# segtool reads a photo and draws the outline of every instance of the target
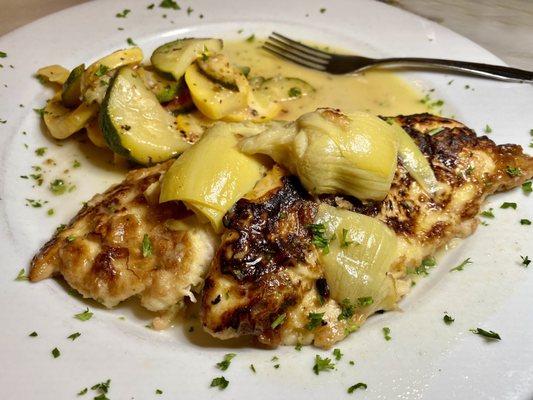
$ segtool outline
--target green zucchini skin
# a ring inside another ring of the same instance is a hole
[[[180,154],[192,144],[177,130],[175,118],[160,104],[155,95],[144,83],[136,71],[129,66],[121,67],[112,79],[101,106],[99,117],[99,124],[103,133],[106,144],[112,151],[137,163],[147,165],[165,161]]]
[[[126,158],[130,158],[130,151],[122,146],[120,137],[107,111],[111,94],[111,90],[114,84],[118,74],[117,72],[112,78],[110,82],[100,109],[98,118],[100,127],[103,133],[104,139],[108,147],[115,153]]]
[[[75,108],[81,104],[80,95],[81,97],[81,79],[82,75],[85,70],[85,65],[81,64],[73,69],[70,73],[68,77],[63,86],[61,96],[62,103],[65,107],[70,108]]]

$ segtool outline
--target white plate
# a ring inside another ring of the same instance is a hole
[[[350,398],[345,389],[359,381],[368,384],[367,391],[357,390],[353,397],[371,399],[531,399],[533,395],[533,314],[532,310],[533,272],[520,265],[519,254],[533,257],[532,226],[520,226],[519,218],[533,218],[531,195],[528,199],[519,189],[491,198],[497,217],[446,254],[437,267],[400,305],[405,312],[393,312],[371,318],[363,328],[339,345],[345,355],[333,372],[314,375],[311,370],[315,354],[331,354],[306,347],[299,353],[291,347],[268,351],[251,348],[232,348],[230,344],[205,345],[202,333],[187,334],[189,323],[159,334],[143,327],[150,317],[128,303],[110,311],[68,295],[60,281],[49,280],[34,284],[13,281],[21,267],[26,267],[34,252],[50,236],[56,226],[73,216],[81,202],[121,178],[118,173],[104,172],[88,149],[74,142],[60,149],[66,166],[76,157],[84,165],[70,177],[79,189],[62,198],[50,199],[57,215],[47,218],[45,210],[26,207],[24,198],[45,198],[46,188],[31,189],[31,183],[18,177],[29,173],[37,160],[33,149],[47,145],[52,156],[58,150],[42,135],[38,116],[31,109],[42,107],[49,93],[31,76],[38,67],[52,62],[72,67],[124,46],[129,36],[148,53],[154,46],[177,36],[217,36],[227,38],[245,37],[252,33],[262,37],[274,29],[293,37],[328,43],[369,55],[445,57],[483,62],[502,63],[499,59],[468,40],[433,23],[376,2],[356,1],[221,1],[197,0],[189,5],[195,9],[189,17],[185,11],[189,4],[180,1],[181,11],[146,8],[150,0],[136,1],[94,1],[47,17],[0,38],[0,50],[8,53],[8,57],[0,60],[0,114],[1,150],[0,251],[2,262],[0,280],[0,399],[73,399],[81,389],[111,378],[110,399],[191,398],[254,399],[297,399]],[[527,146],[530,139],[533,87],[434,73],[411,73],[404,77],[425,88],[434,88],[439,98],[445,99],[449,112],[480,133],[487,123],[494,129],[491,136],[497,143],[512,142]],[[208,388],[212,378],[222,374],[214,365],[230,350],[239,354],[224,374],[231,384],[225,391]],[[474,326],[498,331],[504,340],[492,344],[469,332]],[[91,321],[81,322],[72,317],[88,305],[95,314]],[[475,262],[461,272],[448,273],[450,268],[469,256]],[[502,200],[518,202],[518,211],[498,209]],[[441,321],[445,310],[456,318],[450,327]],[[393,340],[385,342],[382,333],[382,326],[391,327]],[[65,338],[76,330],[83,335],[73,342]],[[114,17],[125,8],[132,9],[125,19]],[[279,356],[280,369],[273,369],[272,356]],[[50,353],[57,346],[62,354],[55,360]],[[160,397],[154,393],[157,387],[165,392]],[[27,337],[31,331],[39,332],[36,338]],[[253,362],[258,374],[248,369]],[[82,398],[93,398],[92,390]]]

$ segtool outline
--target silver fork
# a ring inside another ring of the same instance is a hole
[[[334,74],[343,74],[356,71],[361,71],[378,66],[390,65],[403,66],[426,67],[449,69],[501,80],[533,83],[533,72],[504,66],[442,59],[408,57],[394,58],[374,59],[361,56],[332,54],[303,44],[273,31],[262,47],[273,54],[303,66],[317,70],[325,71]]]

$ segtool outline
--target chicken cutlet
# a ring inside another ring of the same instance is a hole
[[[383,201],[361,201],[349,196],[327,195],[311,198],[295,179],[278,167],[271,170],[249,195],[238,201],[225,218],[226,229],[206,279],[202,297],[202,322],[205,330],[217,338],[226,339],[244,335],[254,335],[259,342],[268,346],[303,344],[312,344],[327,349],[358,328],[368,316],[383,309],[380,304],[340,304],[331,298],[310,229],[319,206],[323,203],[374,217],[383,222],[396,234],[399,244],[396,257],[387,274],[393,281],[392,294],[398,300],[410,290],[411,282],[410,271],[453,238],[463,238],[472,234],[479,223],[476,217],[487,195],[517,187],[533,175],[533,158],[524,154],[521,147],[513,144],[497,145],[486,136],[478,137],[473,131],[457,121],[427,114],[394,117],[415,141],[429,162],[441,187],[437,196],[430,197],[399,162],[390,191]]]
[[[154,328],[166,328],[174,311],[182,307],[185,297],[195,301],[194,289],[201,284],[213,256],[218,239],[208,224],[200,224],[195,215],[178,202],[159,204],[159,182],[161,175],[172,165],[170,161],[157,166],[130,171],[123,182],[94,197],[88,202],[66,227],[60,230],[49,240],[31,262],[30,281],[35,282],[60,273],[67,283],[86,298],[92,298],[107,307],[112,307],[132,296],[140,296],[141,305],[148,309],[159,313],[153,324]]]

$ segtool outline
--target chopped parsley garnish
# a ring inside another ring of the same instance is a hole
[[[44,107],[39,109],[38,108],[34,108],[33,110],[42,117],[43,117],[46,112]]]
[[[495,216],[493,212],[493,208],[489,208],[489,210],[485,210],[480,213],[481,216],[488,218],[494,218]]]
[[[484,129],[484,133],[487,133],[488,134],[492,132],[492,128],[487,124]]]
[[[54,209],[53,208],[49,208],[51,209],[47,210],[47,215],[50,216],[54,215],[55,213]]]
[[[255,34],[250,35],[248,38],[245,39],[246,42],[251,43],[255,41]]]
[[[35,150],[35,154],[40,157],[44,155],[46,153],[47,149],[47,147],[40,147]]]
[[[507,174],[512,177],[516,177],[522,175],[522,171],[517,167],[513,167],[507,166],[505,171],[506,171]]]
[[[428,135],[432,136],[437,134],[444,130],[444,128],[442,127],[437,127],[439,128],[435,128],[427,132]]]
[[[517,203],[511,202],[504,202],[500,207],[500,208],[505,209],[512,208],[516,210],[517,208]]]
[[[323,254],[329,254],[329,240],[325,236],[326,232],[326,228],[324,224],[309,224],[308,227],[312,234],[312,242],[317,248],[322,249]]]
[[[76,394],[79,396],[85,395],[88,391],[88,388],[85,388],[83,389],[79,392]]]
[[[73,168],[78,168],[82,165],[81,164],[78,160],[74,160],[73,164],[72,165]]]
[[[386,341],[390,341],[392,338],[390,335],[391,331],[389,327],[383,327],[382,330],[384,338]]]
[[[418,267],[415,268],[414,272],[418,275],[422,275],[426,276],[429,275],[428,269],[433,267],[436,266],[436,260],[432,257],[428,257],[424,259],[423,259],[421,263]]]
[[[80,335],[81,337],[81,333],[77,332],[76,332],[72,334],[67,337],[67,338],[72,340],[72,341],[76,340]]]
[[[531,225],[531,221],[528,219],[521,219],[520,222],[521,225]]]
[[[22,268],[19,272],[16,278],[15,277],[15,281],[27,281],[28,279],[28,275],[27,277],[26,272],[24,268]]]
[[[320,372],[323,372],[328,371],[334,369],[335,365],[330,358],[322,358],[318,355],[316,355],[315,358],[315,363],[313,367],[313,370],[316,375],[319,375]]]
[[[66,226],[65,224],[61,224],[56,228],[56,232],[60,232],[64,230],[65,228],[66,230]]]
[[[38,335],[38,333],[34,331],[32,332],[27,336],[32,337],[37,337]]]
[[[156,389],[155,391],[155,395],[156,394],[160,395],[164,393],[163,392],[161,389]]]
[[[355,390],[359,389],[363,389],[366,390],[367,388],[367,384],[363,383],[364,382],[360,382],[348,388],[347,392],[350,394],[352,394]]]
[[[274,329],[284,323],[286,316],[286,314],[284,313],[282,314],[281,314],[272,322],[271,327],[273,329]]]
[[[337,348],[333,350],[333,354],[335,358],[335,360],[339,361],[342,357],[343,355],[340,349]]]
[[[89,311],[89,308],[86,309],[86,310],[78,314],[75,314],[74,317],[79,320],[82,321],[86,321],[92,318],[93,314],[93,313]]]
[[[58,358],[61,354],[59,349],[57,347],[55,348],[51,351],[51,353],[54,358]]]
[[[56,179],[55,180],[51,182],[49,188],[52,193],[56,195],[60,195],[64,194],[67,189],[67,187],[63,179]]]
[[[298,342],[295,347],[296,352],[297,351],[301,351],[302,347],[302,344]]]
[[[370,296],[366,297],[360,297],[357,299],[359,307],[365,307],[373,304],[373,298]]]
[[[123,11],[116,14],[116,17],[119,18],[126,18],[126,16],[132,11],[129,9],[124,9]]]
[[[7,57],[7,53],[2,51],[0,51],[0,58],[5,58]]]
[[[352,304],[349,299],[345,299],[341,302],[340,307],[341,305],[341,311],[338,317],[339,321],[343,320],[347,320],[351,318],[354,315],[355,311],[355,305]]]
[[[135,42],[131,39],[133,38],[128,37],[127,40],[126,39],[128,45],[133,46],[137,46]]]
[[[322,14],[326,12],[326,8],[320,8],[319,12],[320,10],[320,14],[321,12]]]
[[[466,265],[472,264],[472,262],[470,258],[466,258],[462,263],[455,267],[450,270],[450,272],[455,271],[462,271]]]
[[[70,243],[76,240],[76,236],[74,235],[70,235],[66,237],[66,241]]]
[[[100,77],[106,74],[109,69],[108,67],[102,64],[100,64],[97,71],[95,72],[95,76]]]
[[[144,234],[142,244],[142,255],[144,258],[152,256],[152,253],[153,249],[151,241],[148,235],[149,234]]]
[[[477,334],[491,340],[501,340],[501,338],[499,334],[495,332],[491,331],[488,331],[481,328],[477,328],[475,329],[470,329],[471,332],[475,334]]]
[[[156,4],[153,3],[149,4],[146,8],[150,10],[151,10],[156,6],[154,5]]]
[[[45,204],[48,202],[46,201],[39,200],[29,199],[28,198],[24,200],[26,200],[27,204],[34,208],[40,208]]]
[[[110,400],[105,394],[101,394],[93,398],[93,400]]]
[[[443,317],[443,321],[448,325],[452,324],[455,320],[454,318],[453,318],[449,315],[445,313]]]
[[[273,366],[275,369],[279,369],[280,365],[281,364],[276,364]]]
[[[227,370],[231,363],[231,360],[237,355],[234,353],[228,353],[224,355],[223,361],[220,362],[216,364],[217,368],[218,368],[223,371]]]
[[[528,182],[524,182],[521,187],[522,187],[522,191],[527,194],[533,192],[532,181],[526,181]]]
[[[525,258],[524,256],[520,256],[522,261],[521,264],[525,266],[526,267],[528,267],[531,262],[531,260],[526,254]]]
[[[322,325],[323,321],[323,317],[325,313],[309,313],[307,319],[308,317],[308,322],[306,325],[306,329],[311,331]]]
[[[250,364],[250,369],[254,372],[252,373],[256,373],[256,370],[254,365],[252,364]]]
[[[210,387],[217,387],[221,390],[223,390],[229,385],[229,381],[227,380],[222,376],[214,378],[213,378],[211,382]]]
[[[164,8],[178,10],[182,9],[181,8],[174,0],[163,0],[159,5],[159,7]]]
[[[349,363],[349,365],[353,365],[351,366],[355,365],[355,362],[352,360],[350,360]]]
[[[195,10],[192,8],[192,7],[188,6],[186,11],[188,16],[189,15]]]
[[[291,87],[288,91],[288,96],[292,98],[295,97],[300,97],[302,94],[302,92],[300,88],[296,87]]]
[[[343,228],[342,232],[342,236],[340,240],[340,246],[341,248],[345,248],[351,245],[354,242],[346,240],[349,233],[349,229],[347,229]]]
[[[111,380],[109,379],[104,382],[98,383],[92,386],[91,389],[92,390],[98,391],[104,394],[108,393],[110,386]]]

